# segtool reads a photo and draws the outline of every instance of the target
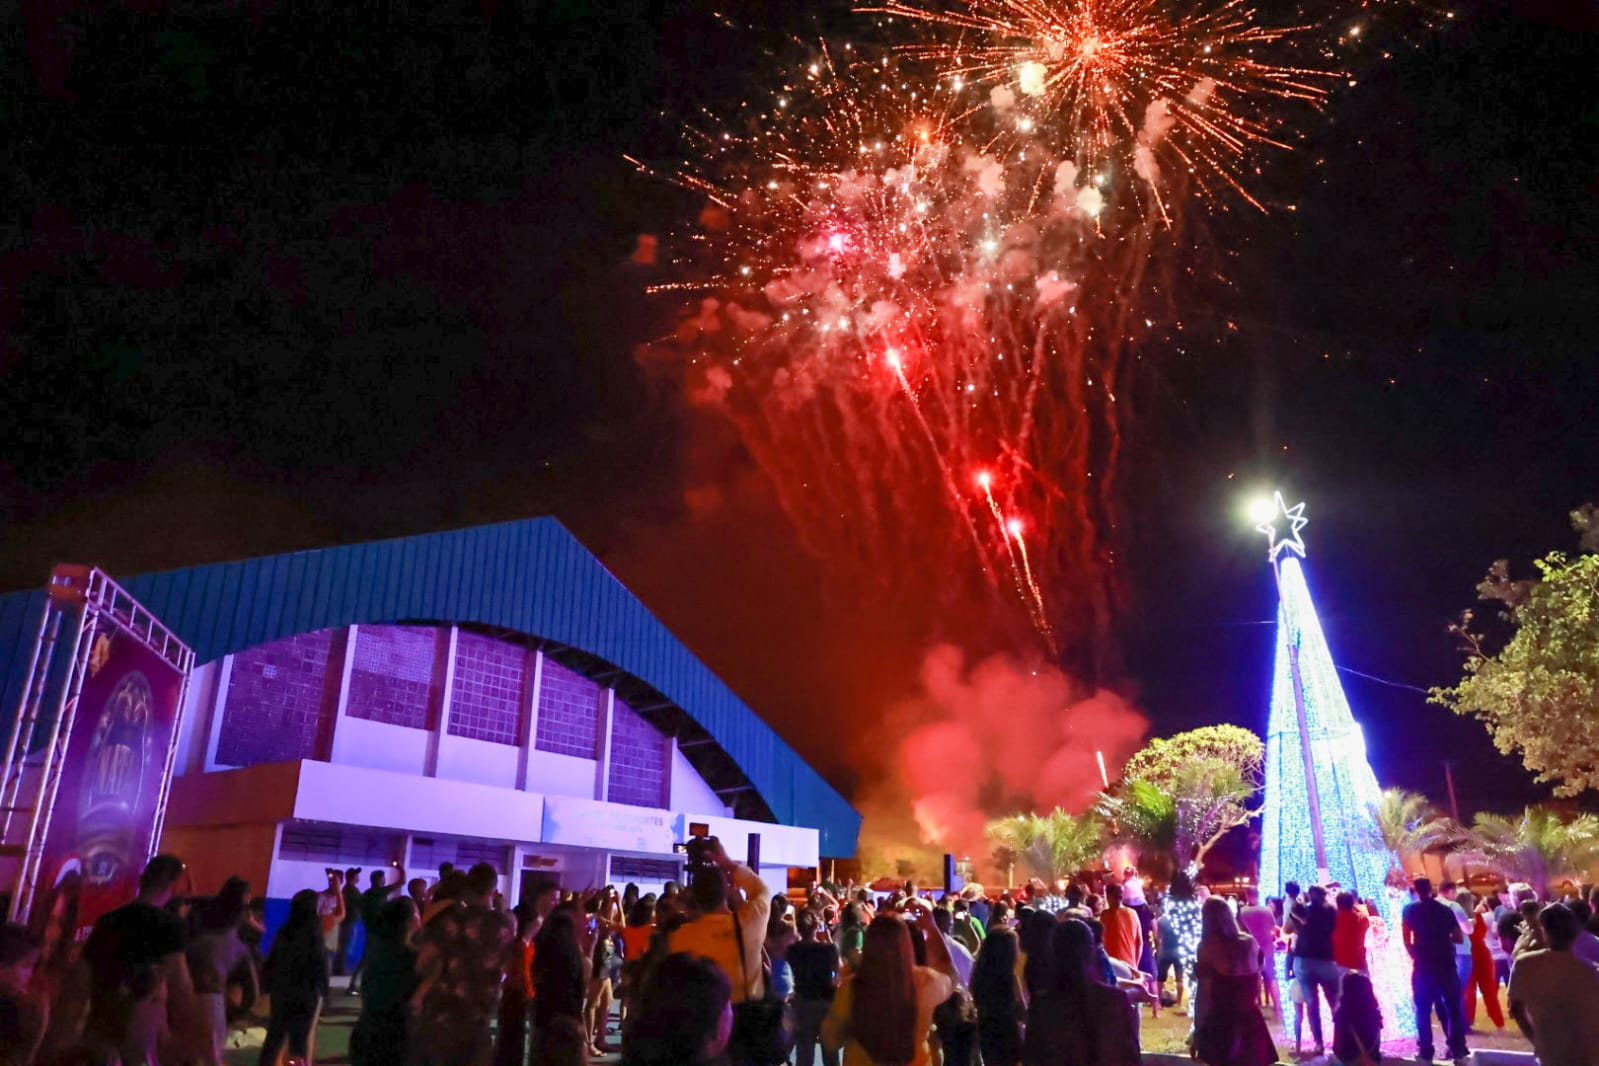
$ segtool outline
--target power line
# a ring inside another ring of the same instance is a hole
[[[1390,687],[1418,692],[1424,695],[1431,694],[1429,689],[1418,686],[1386,679],[1369,674],[1344,666],[1339,665],[1335,668],[1340,672],[1355,676]]]

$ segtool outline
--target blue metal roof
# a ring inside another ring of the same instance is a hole
[[[779,823],[818,828],[821,855],[846,856],[854,854],[861,815],[681,642],[556,519],[547,517],[134,576],[121,584],[193,648],[200,663],[295,634],[336,626],[425,620],[499,627],[578,649],[641,680],[683,710],[738,767]],[[39,590],[0,595],[0,721],[8,727],[16,711],[45,595]]]

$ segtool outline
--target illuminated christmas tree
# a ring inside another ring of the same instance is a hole
[[[1277,578],[1279,597],[1275,663],[1266,749],[1266,777],[1259,881],[1264,895],[1278,895],[1286,883],[1336,885],[1376,904],[1367,954],[1391,1035],[1413,1029],[1409,1003],[1409,967],[1399,935],[1402,898],[1386,884],[1394,859],[1385,846],[1376,817],[1381,792],[1369,762],[1363,733],[1352,714],[1318,618],[1304,575],[1304,503],[1289,508],[1279,492],[1268,508],[1260,508],[1258,529],[1269,537],[1269,558]]]

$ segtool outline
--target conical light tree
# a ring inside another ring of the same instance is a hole
[[[1377,904],[1380,929],[1367,949],[1382,1002],[1408,1003],[1408,962],[1399,936],[1401,897],[1388,889],[1388,876],[1396,860],[1386,844],[1378,818],[1383,796],[1368,760],[1363,733],[1352,715],[1304,576],[1304,503],[1288,507],[1279,492],[1268,510],[1258,514],[1260,532],[1266,533],[1279,594],[1275,663],[1266,746],[1266,788],[1262,824],[1260,880],[1263,892],[1276,895],[1289,880],[1304,885],[1333,883]],[[1388,1011],[1391,1028],[1406,1034],[1413,1029],[1409,1011]]]

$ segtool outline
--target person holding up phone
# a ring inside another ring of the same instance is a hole
[[[761,961],[771,907],[771,892],[763,881],[749,866],[731,861],[719,841],[710,837],[706,845],[708,864],[694,870],[687,892],[695,915],[669,935],[668,953],[686,952],[712,959],[729,979],[734,1005],[764,995]],[[735,919],[728,901],[733,893],[742,894]],[[739,938],[743,939],[743,954],[739,949]]]

